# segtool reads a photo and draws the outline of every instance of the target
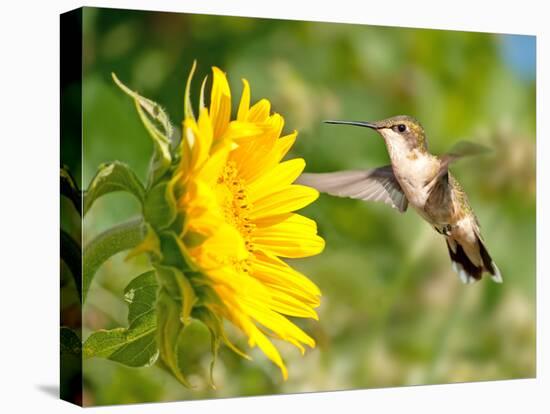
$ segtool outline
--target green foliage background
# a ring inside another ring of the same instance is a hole
[[[277,369],[258,352],[252,352],[255,361],[246,361],[223,347],[214,374],[217,389],[208,388],[209,340],[207,331],[198,324],[185,339],[190,343],[185,357],[195,389],[187,390],[160,368],[129,368],[98,357],[84,361],[84,404],[108,404],[471,381],[530,377],[535,375],[535,99],[534,57],[514,56],[517,46],[534,44],[534,38],[445,31],[86,8],[84,14],[84,160],[82,183],[87,186],[100,163],[116,160],[129,164],[144,181],[152,145],[131,101],[113,84],[109,73],[114,72],[129,86],[165,106],[175,125],[182,119],[184,83],[193,60],[198,59],[198,80],[215,65],[228,73],[235,104],[241,92],[240,77],[250,80],[253,101],[266,96],[286,121],[286,131],[299,130],[299,138],[290,156],[306,158],[308,171],[369,168],[389,163],[383,143],[374,133],[363,129],[322,124],[324,118],[375,120],[398,114],[412,114],[424,124],[432,153],[442,153],[461,138],[484,143],[494,148],[493,154],[461,162],[452,169],[467,191],[480,221],[489,250],[502,271],[505,283],[499,286],[487,280],[465,287],[452,272],[444,241],[411,211],[402,216],[383,205],[323,196],[303,212],[316,220],[328,246],[320,256],[292,262],[320,286],[323,296],[319,321],[299,321],[319,345],[303,357],[293,347],[279,344],[289,369],[289,381],[283,382]],[[125,262],[122,253],[109,260],[97,275],[84,308],[83,338],[94,330],[126,325],[127,313],[123,289],[133,277],[149,269],[144,256]],[[111,194],[97,201],[85,219],[84,241],[139,212],[137,201],[126,194]],[[230,331],[232,339],[246,349],[243,336]],[[198,97],[198,81],[191,96]]]

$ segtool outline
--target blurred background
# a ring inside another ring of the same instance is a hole
[[[188,352],[190,380],[197,387],[189,391],[157,367],[133,369],[99,358],[84,362],[84,404],[109,404],[474,381],[535,377],[535,170],[535,37],[416,29],[86,8],[83,19],[84,39],[84,167],[74,173],[86,188],[100,163],[113,160],[127,162],[144,180],[152,146],[130,99],[114,86],[110,74],[114,71],[129,87],[162,104],[178,126],[182,118],[184,85],[193,60],[199,61],[192,96],[197,98],[200,82],[214,64],[228,73],[235,105],[241,93],[241,77],[250,80],[253,101],[266,96],[286,121],[285,132],[299,130],[298,140],[289,157],[305,157],[308,172],[378,167],[389,163],[384,144],[372,131],[322,124],[324,118],[376,120],[399,114],[411,114],[423,123],[432,153],[446,152],[457,140],[466,139],[493,147],[492,154],[455,163],[452,170],[467,192],[480,221],[487,246],[506,280],[502,286],[485,279],[476,285],[463,286],[452,271],[444,240],[411,211],[401,215],[384,205],[323,196],[302,212],[317,221],[320,233],[326,240],[326,249],[321,255],[291,263],[319,285],[323,293],[319,321],[297,321],[319,344],[302,357],[295,348],[277,342],[289,369],[289,381],[283,382],[277,368],[258,352],[252,352],[255,361],[246,361],[223,347],[213,374],[218,389],[208,388],[209,342],[208,333],[198,325]],[[143,256],[125,262],[121,254],[108,261],[97,274],[84,309],[83,338],[93,330],[125,325],[127,309],[122,297],[125,285],[148,266]],[[115,193],[99,199],[85,219],[84,240],[140,212],[137,203],[127,195]],[[236,343],[246,349],[243,336],[230,332]]]

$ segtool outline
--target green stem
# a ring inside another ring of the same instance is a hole
[[[139,218],[115,226],[98,235],[85,246],[83,257],[83,270],[82,291],[83,303],[85,302],[90,285],[96,272],[105,261],[112,256],[122,251],[135,247],[144,239],[145,233],[143,226],[143,220]]]

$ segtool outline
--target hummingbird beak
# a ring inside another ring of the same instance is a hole
[[[324,123],[332,124],[336,124],[351,125],[356,126],[365,127],[373,129],[378,129],[378,126],[374,123],[363,121],[353,121],[333,120],[325,120]]]

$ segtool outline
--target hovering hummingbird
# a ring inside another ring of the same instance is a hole
[[[503,283],[500,271],[488,253],[480,233],[480,226],[463,189],[449,171],[449,165],[460,158],[485,152],[487,148],[473,143],[461,142],[450,152],[441,156],[429,154],[424,129],[418,121],[411,117],[402,115],[374,122],[352,121],[325,121],[326,123],[352,125],[373,129],[384,139],[391,161],[391,165],[367,170],[346,171],[327,173],[305,173],[300,176],[298,183],[310,186],[331,195],[371,201],[380,201],[390,205],[402,213],[406,211],[409,204],[439,233],[445,237],[453,268],[463,283],[472,283],[481,279],[483,273],[487,272],[496,283]]]

